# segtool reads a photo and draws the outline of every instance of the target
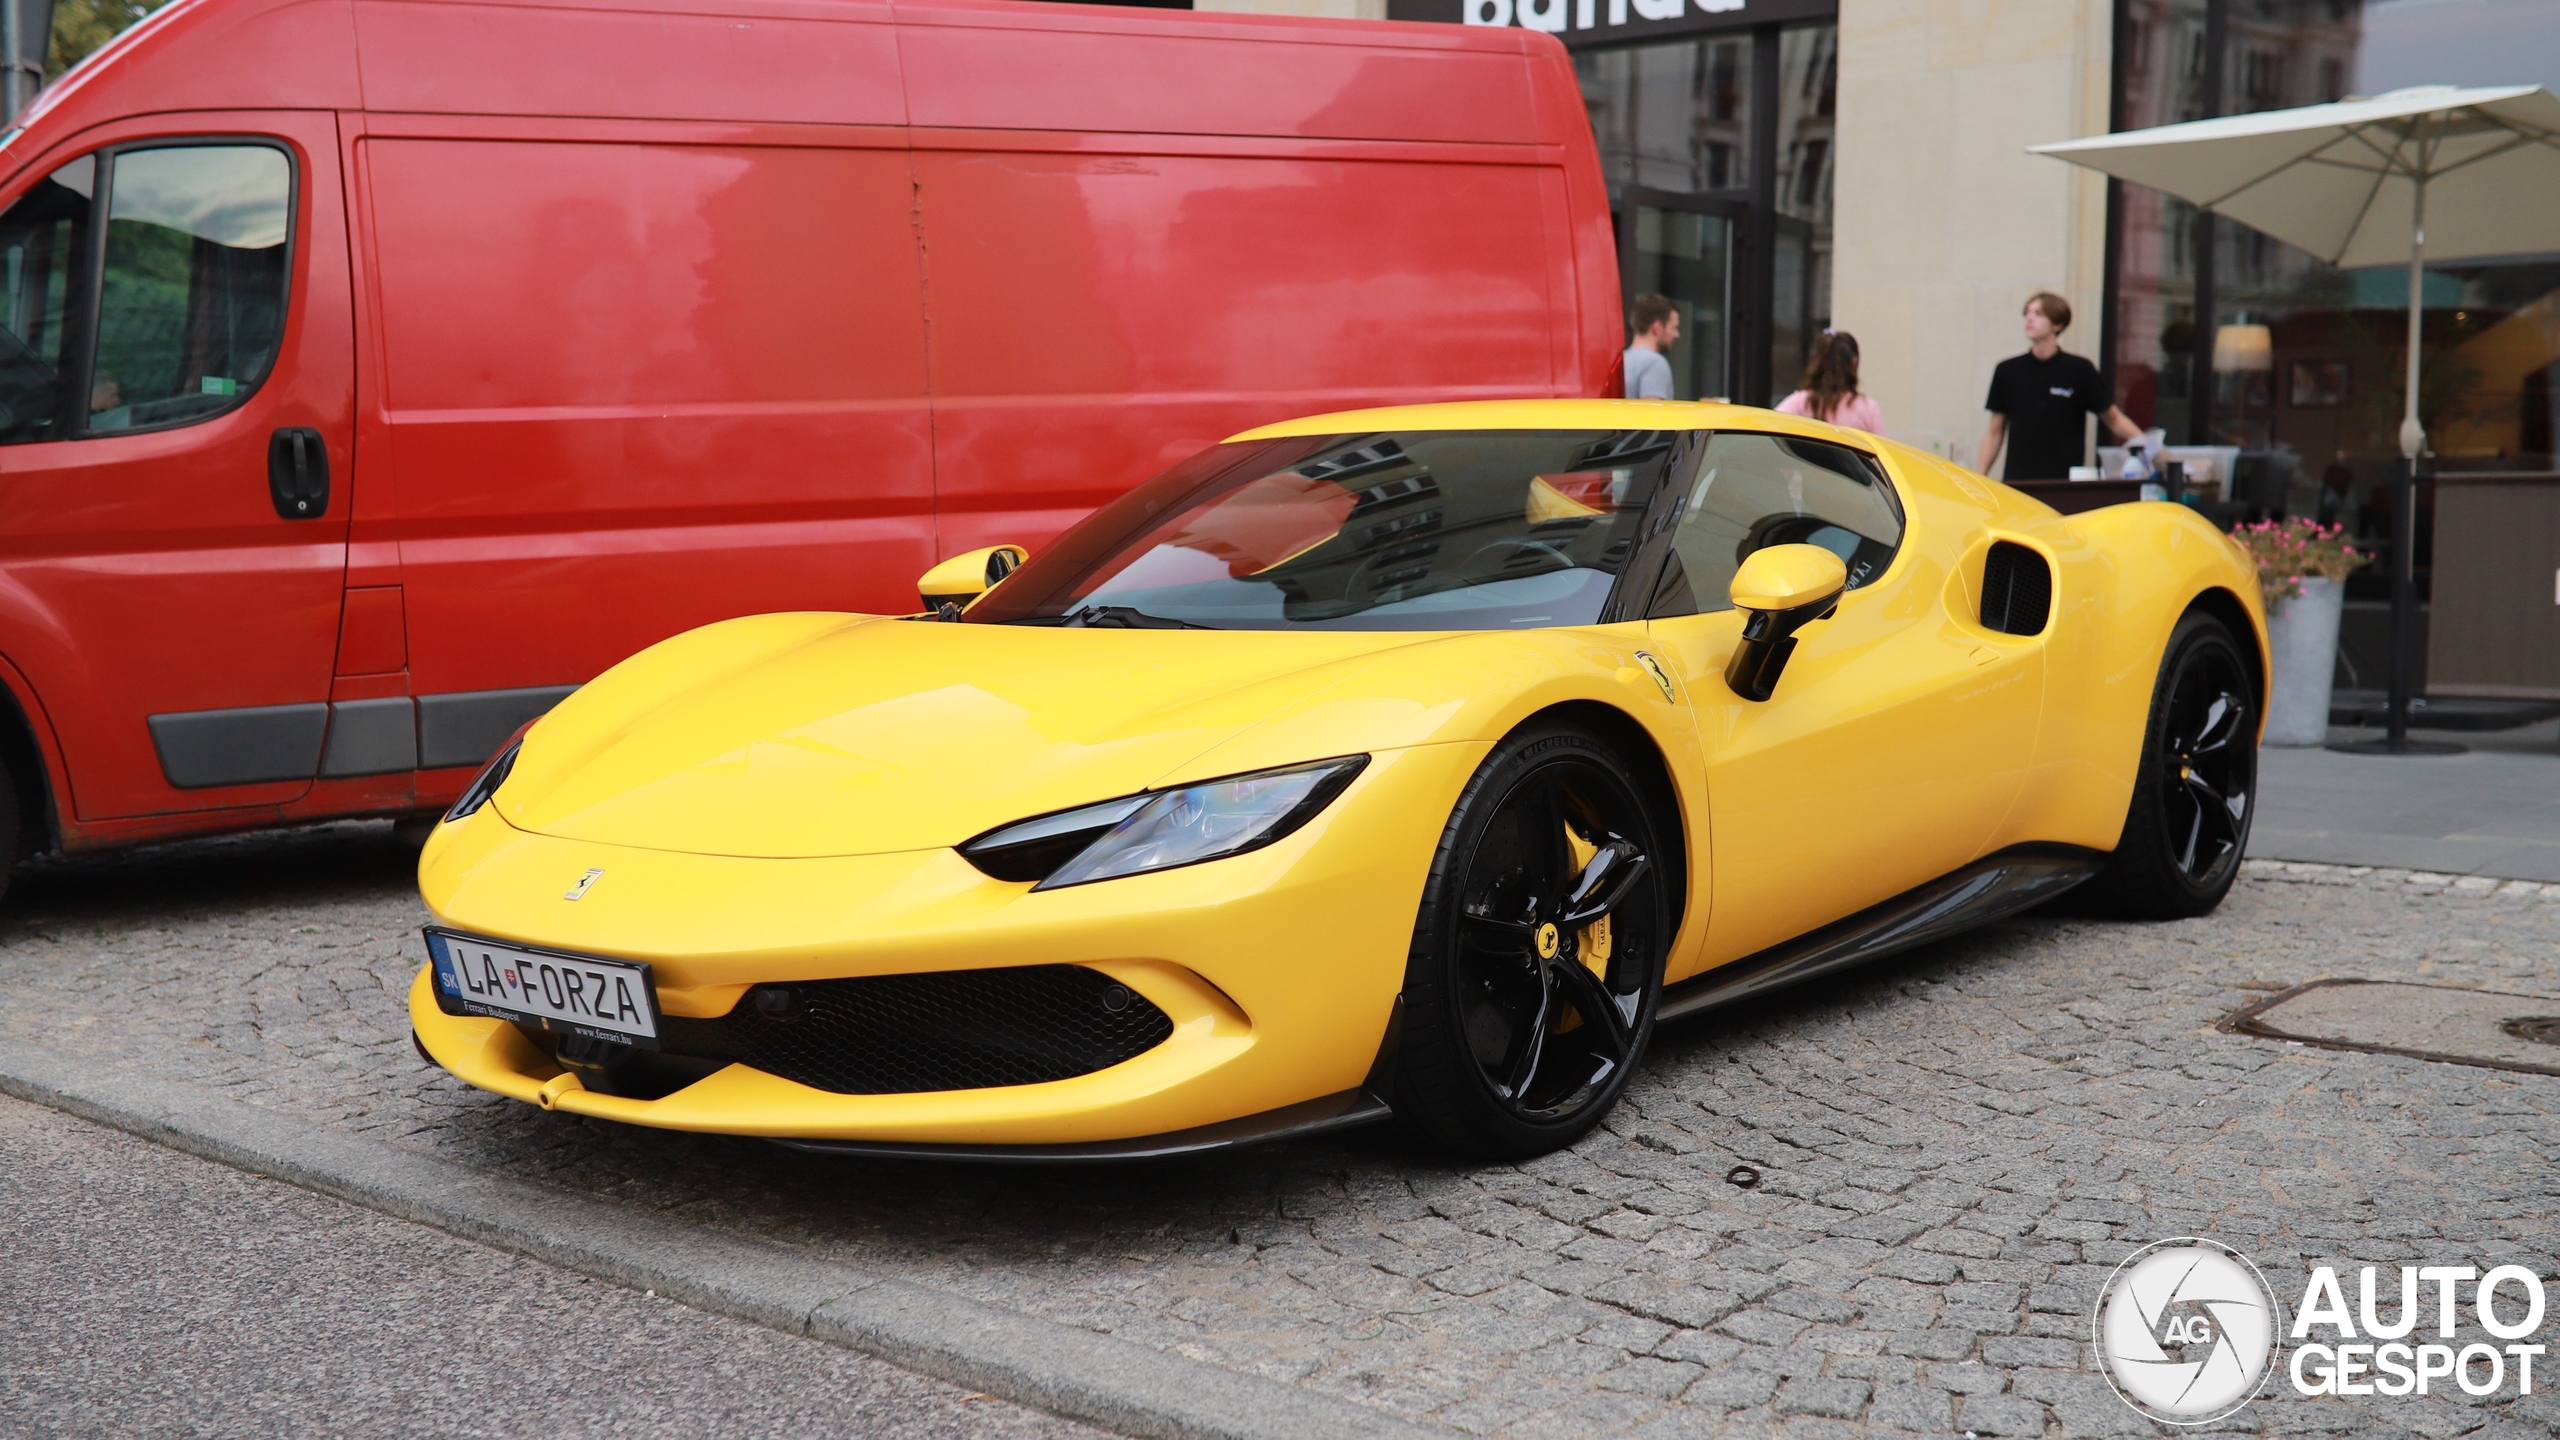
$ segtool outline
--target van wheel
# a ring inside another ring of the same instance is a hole
[[[1405,1130],[1436,1148],[1487,1158],[1522,1159],[1569,1145],[1590,1131],[1616,1102],[1651,1038],[1670,929],[1658,827],[1627,767],[1600,740],[1577,728],[1553,725],[1519,732],[1499,745],[1468,783],[1447,825],[1428,877],[1409,956],[1391,1107]]]
[[[2236,880],[2254,815],[2258,731],[2252,684],[2237,643],[2223,622],[2204,612],[2190,612],[2172,634],[2156,684],[2127,820],[2118,846],[2088,888],[2089,898],[2100,911],[2130,918],[2178,920],[2214,911]]]
[[[22,804],[14,767],[0,762],[0,898],[5,898],[13,878],[16,864],[30,857],[41,845],[41,822],[32,834]]]

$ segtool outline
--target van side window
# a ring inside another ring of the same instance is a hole
[[[282,334],[292,185],[291,166],[282,150],[257,145],[196,145],[120,152],[112,160],[95,364],[90,383],[87,429],[103,432],[186,423],[228,409],[266,377]]]
[[[1743,558],[1762,547],[1809,542],[1841,556],[1852,590],[1879,577],[1893,560],[1904,525],[1898,499],[1874,458],[1843,446],[1795,436],[1723,432],[1711,436],[1682,507],[1673,543],[1647,614],[1660,618],[1729,609],[1729,585]]]
[[[66,332],[72,313],[74,278],[88,255],[88,222],[97,166],[95,156],[83,156],[56,169],[0,217],[0,283],[5,283],[5,314],[0,314],[0,445],[55,437],[61,423],[61,375],[67,353]]]
[[[58,167],[0,216],[0,445],[191,424],[234,407],[267,376],[281,341],[289,263],[294,170],[284,149],[256,143],[152,144],[88,154]],[[107,209],[104,247],[92,243],[100,199]]]

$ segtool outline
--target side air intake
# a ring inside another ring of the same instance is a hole
[[[2036,635],[2045,629],[2050,612],[2052,589],[2051,571],[2044,557],[2032,548],[2008,542],[1997,542],[1991,546],[1984,565],[1982,622],[1987,629],[2015,635]]]

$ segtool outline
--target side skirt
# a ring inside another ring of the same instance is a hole
[[[1662,1021],[1674,1020],[1858,965],[1965,931],[2052,900],[2096,874],[2106,858],[2102,853],[2056,845],[2025,845],[2004,850],[1828,926],[1667,987],[1657,1017]]]
[[[1181,1131],[1136,1138],[1068,1144],[991,1145],[776,1139],[772,1142],[788,1148],[819,1153],[884,1158],[1010,1163],[1115,1161],[1167,1157],[1244,1145],[1306,1138],[1384,1120],[1390,1114],[1387,1104],[1364,1088],[1341,1092],[1255,1115]]]

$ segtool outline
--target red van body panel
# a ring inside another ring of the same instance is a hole
[[[178,0],[137,23],[41,94],[25,117],[23,143],[8,148],[4,162],[13,167],[26,159],[25,142],[44,146],[93,124],[154,112],[271,109],[361,110],[362,104],[352,12],[346,0],[223,0],[214,4]]]
[[[374,113],[610,118],[897,126],[906,122],[891,5],[860,0],[745,4],[706,0],[667,5],[547,0],[541,7],[442,0],[356,0],[352,7],[361,55],[365,108]]]
[[[976,0],[896,5],[855,0],[555,0],[540,7],[447,0],[175,0],[51,90],[0,152],[0,208],[18,204],[61,162],[138,134],[264,136],[293,150],[299,175],[285,339],[267,381],[226,413],[177,428],[0,445],[0,669],[47,769],[58,838],[68,849],[441,803],[509,730],[612,662],[669,634],[734,614],[786,609],[912,610],[914,577],[940,557],[1000,540],[1039,546],[1094,506],[1223,435],[1295,413],[1428,399],[1605,393],[1621,340],[1612,224],[1576,79],[1562,47],[1534,32]],[[214,784],[170,758],[169,727],[290,715],[317,754],[310,776]],[[326,434],[333,494],[320,520],[271,518],[267,441],[286,425]]]
[[[388,447],[398,489],[411,677],[420,695],[553,685],[589,676],[655,639],[738,613],[818,607],[889,606],[934,559],[933,453],[909,162],[901,142],[790,146],[715,144],[688,126],[651,144],[467,140],[369,134],[359,150],[376,221],[370,236],[382,297]],[[536,318],[534,325],[476,324],[469,316]],[[520,635],[527,616],[545,617],[547,636]]]
[[[1288,18],[1005,3],[947,3],[899,8],[912,125],[1132,135],[1193,135],[1522,145],[1541,140],[1527,92],[1529,63],[1519,42],[1487,44],[1452,26],[1314,25]]]

